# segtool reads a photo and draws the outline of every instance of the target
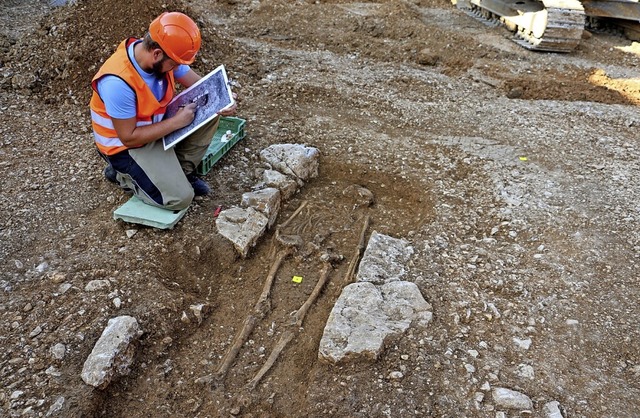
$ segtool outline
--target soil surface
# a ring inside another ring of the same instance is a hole
[[[593,33],[571,54],[534,53],[512,43],[505,29],[483,25],[442,0],[365,2],[284,0],[262,1],[79,1],[55,8],[46,1],[2,0],[0,20],[0,208],[4,214],[0,226],[0,416],[129,417],[277,417],[542,416],[545,403],[557,400],[565,417],[637,417],[640,400],[639,314],[640,180],[638,45],[614,34]],[[91,77],[124,37],[143,35],[148,23],[164,9],[186,11],[200,24],[205,41],[194,68],[203,75],[224,63],[240,97],[238,116],[246,120],[246,136],[205,176],[215,193],[197,200],[174,229],[166,231],[113,221],[112,212],[129,198],[102,177],[103,163],[93,146],[88,107]],[[318,279],[322,265],[314,251],[302,251],[285,260],[275,279],[270,313],[258,323],[224,379],[211,379],[260,294],[278,244],[270,231],[243,260],[217,232],[213,221],[215,208],[232,206],[261,179],[260,150],[277,143],[303,143],[321,150],[320,174],[286,202],[277,222],[282,223],[305,201],[307,205],[287,229],[301,235],[306,246],[343,255],[299,331],[254,390],[246,389]],[[434,319],[426,330],[413,329],[388,343],[377,361],[332,365],[318,360],[318,346],[329,314],[345,283],[348,261],[357,250],[360,230],[367,214],[373,231],[408,240],[416,252],[407,273],[433,308]],[[82,366],[109,319],[120,314],[134,316],[144,329],[130,373],[101,391],[83,384]],[[500,386],[530,396],[534,410],[527,412],[496,405],[490,391]],[[373,206],[357,205],[351,186],[364,186],[376,196]],[[87,291],[88,282],[101,279],[105,287]],[[190,307],[203,304],[201,322]]]

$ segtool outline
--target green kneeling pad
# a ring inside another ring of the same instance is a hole
[[[113,216],[114,220],[122,220],[129,223],[133,223],[145,225],[161,229],[172,229],[176,224],[185,214],[188,208],[180,210],[170,210],[157,207],[147,204],[135,196],[132,196],[127,202],[114,211]]]

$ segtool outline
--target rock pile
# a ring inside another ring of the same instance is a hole
[[[216,220],[216,226],[220,234],[232,242],[237,251],[243,258],[247,256],[251,247],[255,246],[258,240],[275,222],[283,200],[287,200],[303,186],[305,181],[318,176],[319,158],[319,153],[318,149],[300,144],[275,144],[261,151],[260,158],[266,165],[268,169],[264,171],[262,181],[254,187],[254,191],[243,193],[240,205],[221,212]]]

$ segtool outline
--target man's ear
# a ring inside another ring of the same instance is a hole
[[[153,49],[152,54],[152,55],[154,62],[156,62],[162,60],[164,56],[164,52],[159,48]]]

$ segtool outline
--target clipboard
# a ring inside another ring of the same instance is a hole
[[[224,65],[221,65],[175,97],[166,108],[164,118],[166,119],[174,116],[182,106],[192,103],[196,103],[197,107],[195,117],[191,124],[176,130],[162,138],[164,149],[167,150],[174,146],[192,133],[217,116],[218,112],[233,105],[235,101],[233,97]]]

